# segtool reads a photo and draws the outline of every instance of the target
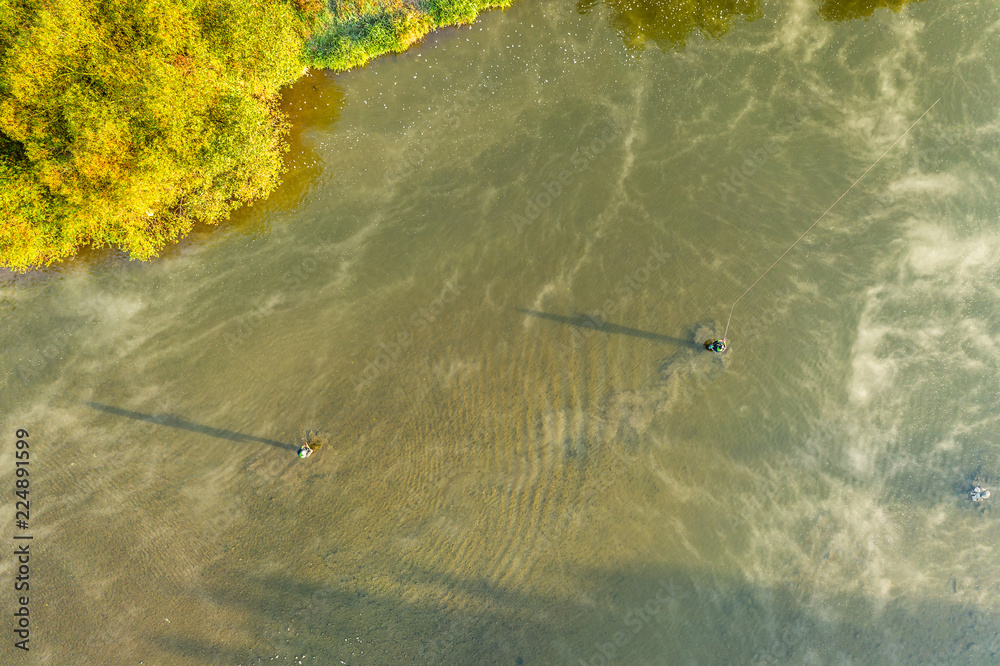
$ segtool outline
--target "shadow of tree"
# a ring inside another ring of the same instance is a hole
[[[289,150],[285,160],[287,171],[283,177],[282,182],[268,198],[269,202],[283,209],[295,208],[311,185],[316,182],[323,171],[322,159],[309,135],[310,131],[326,131],[338,121],[345,101],[344,94],[336,73],[325,70],[317,70],[311,72],[283,90],[281,95],[280,108],[287,116],[290,126],[288,137]]]
[[[821,599],[795,584],[763,585],[691,569],[662,566],[639,566],[629,571],[586,570],[548,591],[513,589],[484,580],[411,568],[399,582],[398,592],[385,594],[354,587],[335,575],[327,582],[306,582],[285,574],[253,575],[230,570],[209,593],[213,600],[248,619],[242,633],[253,638],[240,647],[159,629],[153,640],[174,658],[210,659],[212,663],[251,663],[300,658],[305,663],[384,664],[584,664],[758,663],[995,663],[1000,651],[1000,619],[973,606],[936,599],[899,598],[889,601],[853,594]],[[379,562],[377,566],[399,568],[399,563]],[[435,598],[417,592],[436,588]]]
[[[686,46],[692,35],[699,34],[709,38],[717,38],[727,33],[737,17],[749,21],[760,17],[759,0],[604,0],[611,11],[610,24],[621,36],[627,48],[641,51],[650,40],[663,49],[680,49]],[[602,0],[579,0],[577,10],[584,14],[590,12]]]
[[[867,18],[873,15],[876,10],[882,8],[888,8],[895,12],[900,11],[904,6],[913,2],[919,2],[924,0],[820,0],[819,15],[828,21],[841,21]]]
[[[603,0],[611,11],[610,24],[621,35],[626,48],[641,51],[650,40],[664,50],[683,49],[695,34],[708,38],[720,38],[728,32],[737,19],[752,21],[762,16],[759,0]],[[879,7],[898,11],[908,3],[922,0],[819,0],[818,14],[828,21],[841,21],[871,17]],[[577,11],[585,14],[594,9],[602,0],[578,0]]]

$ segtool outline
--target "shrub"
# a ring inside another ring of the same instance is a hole
[[[294,7],[304,14],[309,15],[316,15],[321,13],[327,6],[325,0],[291,0]]]
[[[187,233],[195,222],[217,223],[238,205],[268,195],[281,175],[287,125],[275,103],[279,88],[299,77],[305,64],[342,70],[358,66],[381,54],[403,51],[434,27],[471,22],[482,8],[508,5],[510,0],[415,0],[342,0],[331,8],[322,0],[100,0],[0,0],[0,265],[24,270],[74,255],[81,246],[115,246],[136,259],[152,258],[168,243]]]
[[[436,25],[455,25],[471,23],[477,16],[483,5],[477,0],[429,0],[427,5]]]
[[[81,246],[116,246],[139,260],[155,256],[164,245],[188,231],[195,221],[217,223],[239,204],[266,195],[279,180],[286,126],[274,103],[278,89],[301,74],[304,22],[290,5],[262,0],[243,4],[228,0],[54,0],[46,4],[0,0],[0,94],[0,264],[22,270],[73,255]]]
[[[334,7],[331,20],[315,33],[306,46],[307,57],[312,67],[345,70],[366,64],[369,60],[384,54],[402,52],[433,29],[446,26],[471,23],[480,11],[491,8],[509,6],[511,0],[416,0],[413,4],[399,0],[343,0]]]

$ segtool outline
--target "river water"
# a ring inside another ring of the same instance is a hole
[[[605,6],[523,1],[468,28],[437,32],[412,51],[345,75],[308,74],[283,99],[295,125],[287,179],[279,191],[216,229],[201,229],[149,264],[97,251],[51,270],[2,279],[4,477],[12,481],[14,429],[27,428],[31,444],[32,664],[489,664],[994,663],[1000,658],[998,512],[969,500],[968,489],[997,480],[1000,383],[999,86],[1000,10],[993,2],[922,2],[866,20],[826,22],[811,0],[766,3],[719,38],[640,47],[645,32]],[[733,301],[888,148],[884,157],[735,307],[726,354],[716,358],[697,344],[722,332]],[[320,430],[328,442],[305,462],[293,452],[308,429]]]

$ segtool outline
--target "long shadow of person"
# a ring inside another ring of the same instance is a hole
[[[699,347],[693,340],[669,336],[658,333],[611,323],[590,315],[578,313],[573,316],[567,316],[521,308],[514,308],[520,313],[535,317],[590,330],[610,334],[625,335],[660,342],[672,343],[681,347],[695,349]]]
[[[282,449],[297,450],[296,446],[278,441],[196,423],[173,414],[150,414],[123,409],[89,401],[85,403],[92,408],[108,413],[146,422],[190,431],[226,440],[238,442],[255,442],[268,444]]]

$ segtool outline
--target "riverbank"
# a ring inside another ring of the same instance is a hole
[[[335,3],[331,9],[323,9],[325,17],[318,29],[305,43],[306,57],[312,67],[342,71],[361,66],[381,55],[403,52],[431,31],[443,27],[472,23],[480,12],[490,9],[510,7],[512,0],[431,0],[414,2],[405,0],[349,0]]]
[[[511,0],[276,0],[131,3],[121,0],[56,0],[43,6],[23,0],[0,0],[0,157],[0,266],[18,271],[47,266],[76,254],[83,247],[113,247],[140,261],[156,257],[166,245],[188,234],[195,223],[217,224],[236,208],[268,196],[280,181],[286,167],[288,119],[278,106],[279,91],[312,67],[343,71],[363,66],[377,56],[405,51],[434,29],[471,23],[483,10],[509,7]],[[665,49],[682,48],[691,34],[721,37],[739,16],[748,21],[761,15],[757,0],[742,0],[727,8],[668,1],[639,3],[639,10],[622,0],[608,0],[609,20],[630,50],[651,41]],[[865,18],[882,6],[898,11],[908,0],[819,0],[816,11],[827,20]],[[591,0],[579,0],[576,10],[585,14],[597,5]]]
[[[0,13],[0,229],[0,266],[20,271],[47,266],[76,254],[82,247],[114,247],[141,261],[157,256],[166,245],[186,235],[196,223],[214,224],[226,219],[235,208],[270,195],[283,174],[289,124],[278,106],[279,91],[311,68],[351,70],[382,54],[402,52],[435,28],[471,23],[483,9],[508,6],[511,0],[432,0],[417,3],[399,0],[349,0],[328,5],[318,0],[236,2],[232,0],[210,0],[194,5],[171,0],[154,5],[108,0],[60,0],[44,6],[17,0]]]

